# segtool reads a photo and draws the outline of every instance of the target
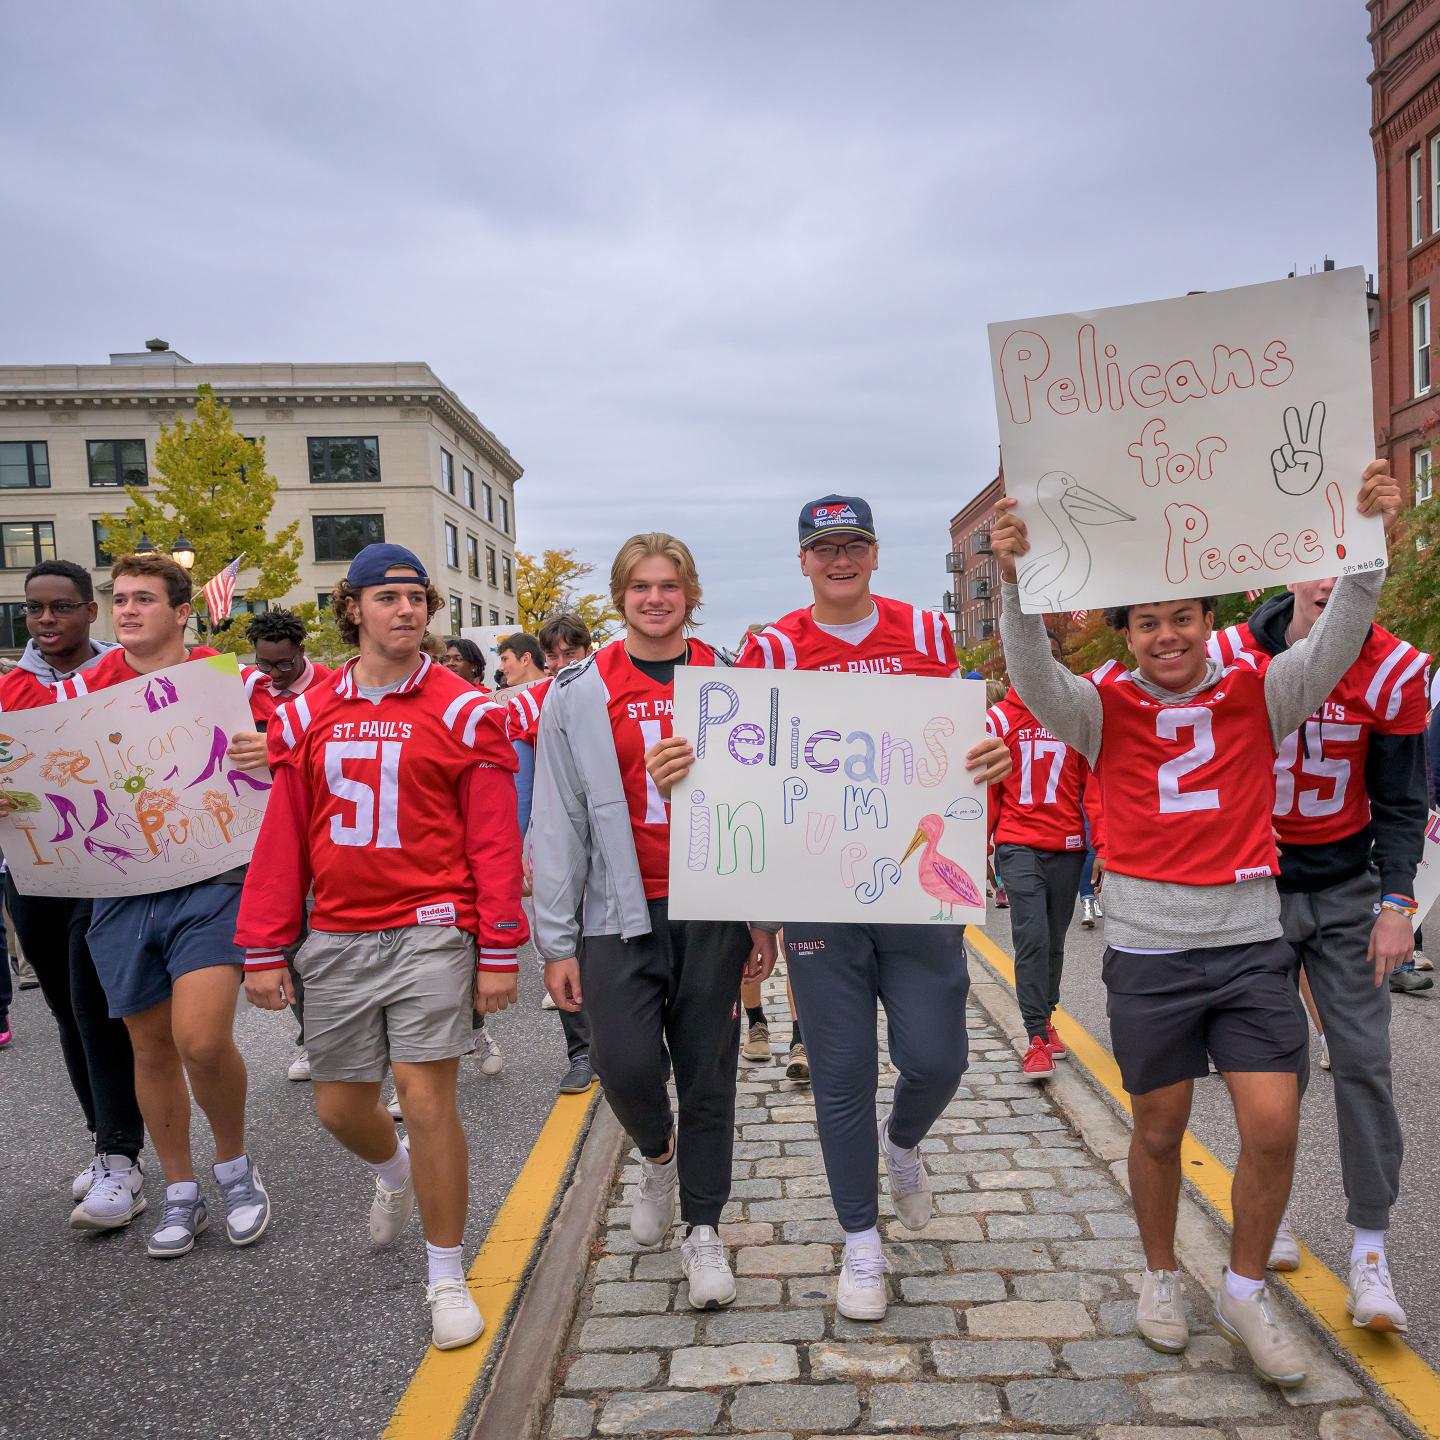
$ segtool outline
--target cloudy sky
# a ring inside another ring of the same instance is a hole
[[[158,333],[196,361],[427,360],[526,465],[518,502],[521,547],[570,546],[603,568],[625,534],[660,527],[686,537],[700,557],[710,638],[721,642],[808,599],[793,555],[799,504],[830,490],[869,497],[882,533],[882,590],[934,606],[943,590],[948,518],[994,474],[997,442],[985,323],[1268,280],[1332,257],[1374,269],[1375,208],[1362,0],[714,0],[571,0],[197,5],[83,2],[11,11],[0,100],[0,260],[6,282],[0,360],[23,363],[96,361]]]

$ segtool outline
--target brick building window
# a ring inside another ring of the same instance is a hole
[[[1412,380],[1413,394],[1418,397],[1429,393],[1431,383],[1430,297],[1428,293],[1412,303]]]
[[[1413,451],[1414,504],[1419,505],[1431,499],[1433,494],[1432,451],[1428,448]]]
[[[1419,243],[1424,233],[1423,219],[1424,199],[1422,152],[1418,148],[1408,155],[1410,226],[1410,242],[1412,246]]]
[[[1440,133],[1430,137],[1429,143],[1431,232],[1440,231]]]

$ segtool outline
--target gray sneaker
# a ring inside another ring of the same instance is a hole
[[[179,1258],[194,1249],[195,1239],[208,1228],[208,1212],[196,1182],[184,1182],[168,1186],[159,1224],[147,1242],[148,1255],[162,1259]]]
[[[584,1093],[589,1091],[595,1083],[596,1078],[588,1054],[580,1054],[572,1060],[558,1087],[558,1093],[563,1095]]]
[[[257,1168],[247,1155],[245,1172],[227,1185],[216,1176],[225,1209],[227,1234],[231,1244],[240,1248],[255,1243],[266,1232],[270,1219],[270,1204],[268,1194],[260,1180]]]

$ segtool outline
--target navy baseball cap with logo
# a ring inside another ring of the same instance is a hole
[[[412,580],[416,583],[427,583],[429,578],[420,559],[409,549],[394,543],[374,543],[364,547],[351,562],[346,577],[349,584],[356,589],[379,585],[385,581],[389,570],[399,567],[409,567],[417,573],[412,577],[388,577],[392,579]]]
[[[862,498],[830,495],[807,503],[802,509],[799,520],[799,543],[803,549],[825,536],[849,537],[856,536],[873,541],[877,540],[871,509]]]

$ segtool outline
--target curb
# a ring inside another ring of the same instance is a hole
[[[1118,1184],[1130,1195],[1126,1161],[1132,1131],[1080,1062],[1073,1060],[1057,1066],[1054,1078],[1043,1087],[1092,1153],[1108,1165]],[[1419,1437],[1423,1434],[1383,1388],[1378,1387],[1340,1346],[1334,1345],[1311,1314],[1295,1303],[1286,1286],[1271,1286],[1271,1294],[1283,1295],[1287,1308],[1297,1322],[1291,1332],[1310,1363],[1312,1375],[1303,1386],[1281,1392],[1289,1405],[1340,1403],[1355,1397],[1322,1394],[1323,1379],[1315,1374],[1315,1360],[1340,1368],[1405,1434]],[[1182,1266],[1212,1294],[1219,1282],[1229,1256],[1229,1234],[1220,1217],[1191,1192],[1189,1178],[1183,1175],[1176,1224],[1176,1252]],[[972,964],[971,995],[1020,1055],[1027,1036],[1013,992],[986,958],[967,942],[967,951],[980,968],[979,978]]]
[[[591,1245],[628,1139],[602,1095],[597,1102],[563,1195],[490,1366],[488,1384],[468,1440],[536,1440],[553,1391],[552,1374],[564,1350],[588,1273]]]

